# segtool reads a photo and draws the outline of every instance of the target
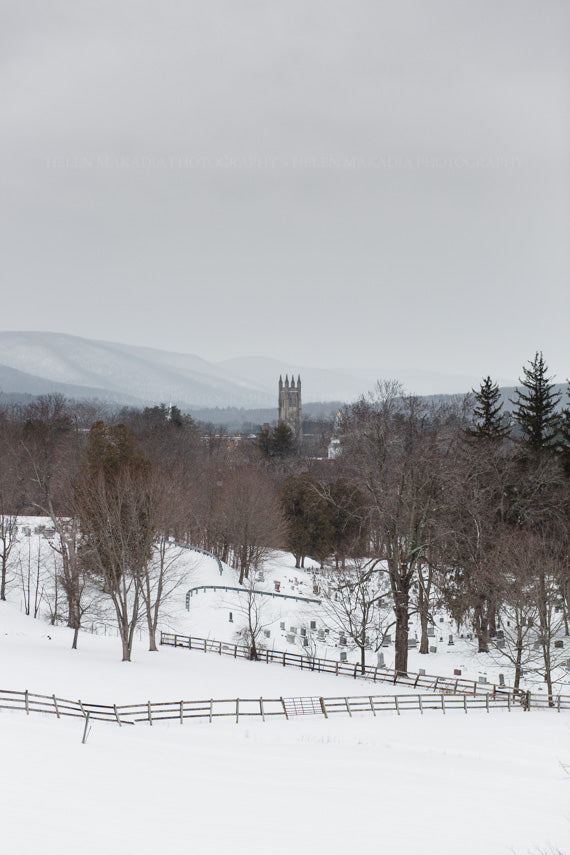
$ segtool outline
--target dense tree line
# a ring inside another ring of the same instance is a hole
[[[27,406],[0,410],[0,597],[6,597],[17,514],[45,514],[58,535],[53,547],[59,556],[57,582],[75,642],[85,609],[86,590],[99,590],[113,605],[126,659],[130,658],[134,625],[145,615],[153,648],[161,601],[173,584],[168,575],[168,538],[207,548],[235,567],[245,587],[272,549],[288,548],[301,568],[307,556],[317,561],[327,574],[330,611],[364,655],[394,625],[397,670],[407,670],[409,618],[418,614],[421,629],[420,652],[428,653],[428,631],[436,604],[444,603],[458,623],[473,630],[480,651],[498,651],[514,664],[517,682],[529,661],[538,658],[550,691],[554,657],[553,641],[561,621],[567,633],[570,589],[568,542],[569,411],[555,391],[541,352],[524,370],[510,413],[505,411],[497,385],[487,376],[472,396],[441,404],[405,395],[397,383],[387,382],[342,412],[341,453],[334,461],[296,446],[284,424],[263,430],[255,440],[231,441],[220,431],[200,425],[174,407],[111,410],[48,395]],[[501,621],[502,645],[495,643]]]

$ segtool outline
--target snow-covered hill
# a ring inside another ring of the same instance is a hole
[[[436,855],[524,855],[561,852],[570,838],[568,714],[516,710],[413,713],[328,718],[304,717],[295,720],[227,719],[146,724],[130,727],[94,721],[83,745],[84,721],[0,710],[0,756],[2,760],[2,840],[5,851],[26,855],[60,855],[80,849],[86,855],[120,852],[137,855],[184,851],[257,855],[305,855],[373,851]],[[70,650],[71,631],[22,614],[17,589],[12,586],[10,603],[0,603],[0,688],[62,695],[95,703],[239,697],[361,694],[367,690],[360,681],[173,648],[147,653],[142,632],[131,663],[121,663],[117,637],[81,633],[78,651]],[[215,561],[183,554],[183,581],[167,621],[184,631],[204,630],[209,613],[212,636],[236,631],[228,620],[229,596],[216,593],[198,595],[188,614],[183,606],[185,587],[221,581]],[[267,568],[266,583],[279,576],[284,588],[301,589],[303,580],[281,557]],[[442,657],[434,668],[452,665]],[[224,568],[224,577],[233,582],[229,568]]]
[[[367,390],[365,383],[354,378],[301,365],[287,365],[262,357],[215,364],[192,354],[178,353],[47,332],[0,332],[0,391],[39,394],[55,391],[75,397],[87,397],[144,404],[171,401],[182,407],[227,407],[256,408],[277,406],[277,382],[279,375],[294,371],[301,374],[304,382],[304,400],[329,400],[350,399]]]

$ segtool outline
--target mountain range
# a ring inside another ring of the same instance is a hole
[[[352,400],[367,389],[362,380],[349,375],[298,364],[286,365],[274,359],[263,357],[238,358],[216,363],[206,361],[198,356],[110,342],[92,340],[65,334],[46,332],[0,332],[0,391],[7,395],[38,395],[57,392],[72,398],[91,399],[142,406],[162,402],[171,402],[186,410],[210,408],[257,408],[276,407],[278,377],[287,374],[302,375],[304,400]]]

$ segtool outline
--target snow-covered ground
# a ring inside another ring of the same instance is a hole
[[[25,855],[40,853],[163,853],[193,851],[241,855],[370,852],[484,855],[570,851],[570,717],[569,713],[508,711],[391,714],[355,717],[248,720],[237,725],[230,719],[122,727],[94,721],[86,744],[82,744],[83,722],[0,710],[1,810],[3,851]],[[133,662],[122,664],[119,640],[112,634],[81,633],[78,651],[71,651],[71,631],[22,614],[18,588],[12,587],[9,603],[0,603],[0,688],[52,694],[93,702],[116,703],[205,698],[359,694],[370,689],[361,681],[171,648],[147,653],[143,632],[135,643]],[[240,621],[237,597],[223,592],[200,593],[186,612],[184,598],[187,588],[221,582],[214,560],[186,552],[179,558],[183,580],[163,625],[178,632],[232,640]],[[495,667],[473,654],[460,639],[453,648],[438,644],[438,653],[424,658],[412,651],[410,667],[448,675],[461,666],[464,675],[475,680],[484,669],[492,681]],[[266,568],[263,584],[269,591],[279,579],[282,592],[312,597],[312,574],[295,571],[289,558],[280,556]],[[268,600],[269,644],[281,650],[287,643],[279,622],[299,628],[315,611],[301,615],[294,601]],[[235,584],[235,573],[224,567],[224,583]],[[329,638],[327,656],[338,657],[336,642]],[[393,694],[393,686],[377,684],[373,691]],[[383,650],[389,667],[392,647]]]

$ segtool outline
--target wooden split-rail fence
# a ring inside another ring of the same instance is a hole
[[[288,720],[301,716],[319,716],[327,719],[337,714],[345,714],[351,717],[361,714],[376,715],[383,712],[395,712],[399,715],[407,711],[415,711],[421,714],[431,709],[444,713],[454,710],[462,710],[466,713],[470,710],[521,709],[520,700],[513,701],[510,693],[494,696],[489,694],[472,696],[465,694],[430,693],[407,695],[369,695],[330,697],[248,698],[187,700],[120,705],[112,704],[97,704],[22,691],[0,690],[0,710],[18,710],[28,714],[37,713],[54,715],[58,718],[71,717],[83,719],[86,727],[92,721],[110,722],[120,726],[141,723],[153,725],[162,721],[177,721],[181,724],[188,720],[200,719],[209,721],[224,718],[239,722],[242,718],[259,717],[264,721],[275,716]],[[545,708],[546,698],[531,696],[525,709]],[[555,707],[558,711],[570,708],[570,699],[557,696]]]
[[[511,702],[522,697],[526,692],[509,687],[487,683],[480,683],[460,677],[447,677],[409,672],[405,673],[382,667],[366,666],[363,670],[360,664],[307,656],[300,654],[259,647],[257,651],[257,661],[295,667],[306,670],[379,682],[405,685],[415,689],[427,689],[431,691],[450,694],[489,695],[493,697],[511,695]],[[164,645],[178,647],[240,658],[251,659],[251,647],[243,645],[165,632],[161,632],[160,644]]]

